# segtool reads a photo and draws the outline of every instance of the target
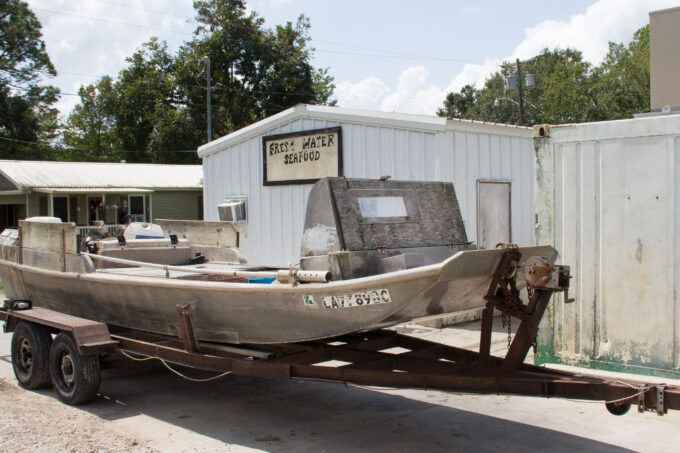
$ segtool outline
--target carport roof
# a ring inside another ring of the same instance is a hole
[[[156,190],[200,190],[203,186],[203,173],[201,165],[180,165],[88,162],[56,162],[0,160],[0,176],[17,188],[12,190],[39,189],[57,191],[85,189],[98,191],[116,189],[128,189],[133,187],[135,191]]]

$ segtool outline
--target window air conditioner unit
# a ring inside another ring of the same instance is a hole
[[[219,217],[221,221],[229,221],[233,222],[244,221],[246,220],[246,208],[245,201],[234,201],[232,202],[226,202],[218,205]]]

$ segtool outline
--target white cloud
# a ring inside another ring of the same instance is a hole
[[[65,115],[77,104],[79,97],[71,95],[82,85],[92,83],[105,74],[115,75],[126,65],[125,57],[130,56],[140,45],[151,37],[161,35],[168,39],[171,47],[176,48],[182,41],[190,39],[194,26],[181,16],[191,17],[193,13],[191,0],[176,1],[170,6],[165,0],[134,0],[119,4],[105,0],[29,0],[29,5],[42,23],[42,31],[49,55],[59,74],[57,78],[47,79],[43,83],[60,86],[63,94],[56,107]],[[176,33],[167,33],[162,30],[172,30]]]
[[[337,85],[335,93],[339,106],[353,108],[414,113],[419,114],[431,114],[439,108],[446,93],[440,88],[428,82],[429,72],[423,65],[406,68],[400,75],[397,89],[393,91],[382,81],[375,77],[370,77],[355,84],[344,82]]]
[[[486,78],[499,69],[499,65],[502,63],[502,59],[498,58],[491,59],[486,59],[483,64],[465,64],[463,70],[452,79],[445,91],[448,93],[452,91],[459,91],[464,85],[473,85],[479,87],[483,85]]]
[[[428,84],[429,71],[423,66],[409,67],[401,73],[396,91],[387,95],[381,104],[381,110],[413,113],[420,114],[433,114],[437,108],[441,106],[442,100],[446,93],[440,88],[432,84]]]
[[[442,104],[447,93],[460,90],[464,85],[470,84],[481,87],[487,77],[497,70],[502,61],[533,57],[544,48],[569,47],[581,50],[585,59],[595,64],[601,62],[608,50],[608,42],[630,42],[634,31],[648,23],[648,13],[652,11],[677,6],[677,0],[598,0],[588,7],[583,14],[574,15],[567,21],[547,20],[524,30],[526,36],[515,48],[511,54],[502,58],[494,57],[486,58],[483,64],[466,64],[461,72],[455,76],[444,89],[428,83],[428,70],[422,66],[408,68],[402,71],[397,89],[393,91],[382,89],[384,98],[380,101],[377,92],[358,88],[370,79],[373,86],[388,87],[381,80],[372,77],[354,85],[347,82],[338,84],[337,96],[339,105],[399,112],[433,114]],[[351,99],[342,96],[346,93],[352,93]]]
[[[563,48],[570,47],[582,51],[585,59],[594,63],[599,63],[604,57],[608,51],[608,41],[627,42],[632,38],[633,32],[648,22],[648,12],[677,5],[677,0],[599,0],[587,8],[585,13],[572,16],[568,22],[564,22],[548,20],[529,28],[525,29],[525,38],[516,48],[511,57],[522,58],[528,58],[538,54],[544,47],[553,48],[558,47]]]
[[[382,101],[389,92],[389,87],[383,82],[375,77],[370,77],[355,84],[348,82],[343,82],[338,84],[335,90],[335,95],[340,106],[352,108],[379,109]]]

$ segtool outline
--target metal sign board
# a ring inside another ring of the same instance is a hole
[[[263,137],[263,185],[311,184],[324,177],[331,176],[342,176],[342,134],[341,127],[328,128],[273,135]]]

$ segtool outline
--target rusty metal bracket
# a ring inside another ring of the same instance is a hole
[[[482,315],[482,321],[480,343],[480,351],[479,362],[481,366],[485,366],[489,363],[491,339],[493,319],[493,312],[496,307],[505,313],[516,307],[521,306],[521,300],[519,300],[519,292],[516,287],[515,282],[516,274],[521,254],[515,247],[509,247],[507,251],[503,254],[500,262],[494,274],[485,298],[487,303]]]
[[[646,411],[655,412],[660,416],[662,416],[667,413],[668,409],[665,403],[665,394],[668,388],[668,386],[664,384],[639,384],[639,394],[637,398],[638,413],[641,413]],[[650,396],[652,399],[651,404],[648,403],[646,396]]]
[[[529,299],[526,305],[522,302],[516,283],[517,272],[521,255],[515,246],[501,244],[497,246],[505,246],[506,250],[494,274],[486,296],[487,303],[482,316],[482,325],[480,343],[479,366],[489,367],[491,335],[494,309],[501,311],[504,315],[518,318],[521,322],[514,339],[510,344],[508,352],[500,367],[502,373],[515,372],[522,364],[537,335],[538,325],[553,293],[559,291],[566,291],[569,286],[569,266],[553,265],[547,258],[537,257],[530,258],[525,264],[526,271],[525,276],[528,289]]]
[[[197,339],[195,335],[192,316],[192,309],[191,304],[178,304],[176,307],[180,324],[181,334],[185,350],[192,353],[199,352],[199,347]]]

